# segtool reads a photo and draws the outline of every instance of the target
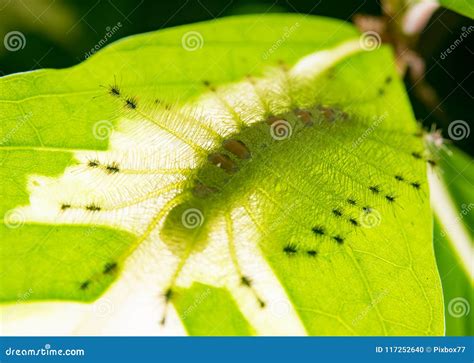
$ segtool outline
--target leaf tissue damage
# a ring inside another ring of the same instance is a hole
[[[179,104],[171,95],[141,95],[139,84],[114,82],[107,89],[107,105],[117,116],[117,121],[92,125],[99,140],[106,130],[107,150],[92,147],[79,150],[19,145],[3,149],[19,161],[27,152],[57,161],[65,152],[76,162],[62,161],[63,168],[53,173],[41,168],[25,174],[28,200],[18,197],[9,210],[22,218],[22,228],[3,228],[2,235],[21,242],[3,249],[2,255],[12,262],[12,272],[3,272],[4,287],[2,301],[11,301],[26,284],[33,285],[33,299],[70,299],[91,302],[104,292],[111,283],[133,266],[128,257],[138,250],[165,251],[156,285],[162,314],[158,320],[165,327],[171,302],[179,313],[187,312],[183,323],[190,332],[203,331],[205,323],[198,317],[209,313],[204,302],[191,312],[181,303],[194,295],[197,282],[229,291],[218,310],[236,303],[234,319],[248,322],[256,332],[265,333],[270,328],[285,335],[284,324],[292,324],[306,334],[318,335],[437,335],[443,333],[443,310],[440,287],[432,249],[431,220],[426,179],[427,164],[435,164],[435,157],[426,151],[401,83],[394,72],[390,49],[364,50],[352,30],[347,30],[347,36],[329,47],[318,34],[311,51],[301,51],[300,57],[287,62],[263,62],[260,75],[248,75],[249,68],[244,61],[232,82],[220,78],[202,79],[205,63],[195,74],[202,94]],[[277,27],[298,20],[302,23],[281,50],[282,54],[299,42],[308,41],[315,28],[336,26],[322,19],[272,15],[264,21]],[[237,62],[238,57],[212,44],[216,28],[227,29],[252,20],[251,16],[195,26],[210,43],[198,52],[221,53]],[[186,27],[163,31],[163,40],[179,40]],[[41,278],[32,275],[21,256],[28,250],[28,259],[43,273]],[[139,36],[121,47],[138,46],[126,56],[141,56]],[[289,313],[275,320],[274,307],[283,301]],[[103,59],[99,55],[85,63],[89,68]],[[185,55],[188,50],[173,47],[169,51]],[[64,242],[73,247],[64,255]],[[153,263],[142,255],[140,264]]]

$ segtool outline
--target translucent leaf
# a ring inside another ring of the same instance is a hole
[[[98,298],[117,279],[116,286],[105,294],[118,294],[126,283],[130,292],[153,282],[155,303],[165,315],[154,312],[157,330],[163,320],[165,330],[173,302],[181,318],[184,308],[203,294],[196,282],[216,288],[218,299],[206,300],[181,322],[191,334],[209,333],[208,322],[230,311],[232,318],[217,333],[240,334],[383,335],[434,335],[443,333],[442,293],[432,247],[432,221],[426,175],[426,162],[430,160],[401,83],[396,74],[391,50],[361,37],[347,24],[321,18],[287,15],[237,17],[165,30],[123,40],[101,51],[84,63],[66,70],[47,70],[10,76],[0,80],[2,131],[3,214],[1,258],[10,262],[2,267],[2,301],[12,303],[31,289],[26,300],[68,299],[87,302]]]

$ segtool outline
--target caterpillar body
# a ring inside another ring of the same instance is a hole
[[[178,283],[197,280],[247,291],[253,316],[268,307],[274,297],[266,288],[267,272],[255,268],[250,260],[262,250],[270,267],[280,264],[294,272],[288,279],[296,286],[309,270],[313,277],[326,281],[333,264],[347,264],[347,277],[360,274],[360,261],[354,257],[354,250],[375,251],[385,259],[387,248],[372,244],[394,223],[404,223],[403,205],[420,201],[425,162],[433,157],[424,152],[417,126],[409,121],[394,125],[396,107],[384,113],[370,107],[370,99],[390,97],[391,87],[402,87],[393,81],[394,69],[379,75],[384,92],[378,87],[364,89],[364,93],[344,95],[347,89],[333,89],[334,78],[340,73],[342,80],[352,57],[366,57],[358,42],[349,41],[333,49],[309,55],[290,68],[279,66],[271,69],[262,78],[248,77],[235,84],[214,86],[205,80],[207,91],[193,103],[171,105],[160,100],[153,111],[144,106],[137,95],[130,96],[115,84],[108,89],[110,96],[125,113],[118,128],[112,132],[110,150],[105,152],[80,152],[76,154],[79,164],[69,168],[61,178],[49,179],[35,176],[30,180],[31,205],[19,209],[32,221],[63,224],[82,223],[110,226],[131,231],[138,238],[114,261],[107,260],[92,274],[78,277],[77,290],[85,294],[103,279],[117,274],[123,267],[127,258],[146,240],[160,240],[162,250],[171,251],[174,260],[160,283],[165,311],[159,321],[165,326],[168,303],[173,301]],[[342,287],[332,280],[319,291],[326,296],[351,296],[350,286]],[[207,269],[210,243],[216,246],[219,269]],[[401,255],[400,265],[409,264],[410,255],[395,245]],[[357,285],[355,297],[361,300],[367,299],[365,289]],[[395,159],[400,170],[391,170]],[[344,326],[348,333],[355,333],[353,328]],[[298,314],[307,314],[302,306]]]

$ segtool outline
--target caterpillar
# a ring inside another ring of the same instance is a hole
[[[218,284],[219,276],[226,276],[226,284],[246,291],[256,309],[266,309],[271,302],[257,273],[250,268],[241,251],[244,244],[251,244],[268,256],[270,265],[283,264],[300,276],[310,270],[330,271],[331,262],[344,260],[348,266],[348,274],[356,274],[359,268],[352,251],[372,246],[378,227],[368,226],[367,220],[379,212],[383,217],[383,226],[404,219],[396,204],[411,203],[424,186],[421,182],[426,162],[434,158],[420,151],[423,147],[415,126],[405,122],[398,127],[393,123],[395,112],[379,121],[362,108],[375,98],[387,98],[396,84],[392,70],[379,75],[381,85],[367,88],[362,94],[344,95],[351,90],[334,89],[332,84],[344,84],[344,75],[352,57],[366,57],[358,42],[347,42],[333,49],[309,55],[291,67],[282,65],[271,68],[261,77],[249,76],[231,85],[215,85],[203,79],[206,91],[196,100],[184,104],[159,101],[153,108],[114,82],[106,91],[122,114],[120,125],[111,135],[109,151],[103,152],[76,152],[78,164],[68,168],[60,178],[31,177],[29,185],[31,206],[20,207],[29,220],[46,223],[63,224],[78,223],[109,226],[133,232],[138,237],[125,253],[113,261],[105,260],[95,275],[81,277],[76,288],[85,293],[105,277],[118,274],[131,254],[145,241],[159,239],[175,258],[160,288],[164,307],[160,323],[165,326],[167,310],[179,281],[193,276]],[[218,245],[219,251],[223,251],[223,273],[214,279],[196,259],[209,255],[209,244]],[[397,263],[408,264],[409,256],[401,252],[405,259]],[[327,291],[338,294],[332,284]],[[395,172],[391,167],[395,163],[401,167]],[[249,223],[253,228],[242,228]]]

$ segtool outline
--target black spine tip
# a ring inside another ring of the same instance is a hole
[[[103,274],[111,274],[115,272],[117,268],[117,263],[113,262],[109,263],[106,263],[103,270]]]
[[[338,236],[334,236],[333,238],[338,244],[342,244],[344,243],[344,239],[341,236],[337,235]]]
[[[292,245],[288,245],[283,248],[283,252],[290,256],[295,254],[297,251],[296,247]]]
[[[353,226],[357,226],[355,227],[359,226],[359,223],[358,222],[355,218],[351,218],[348,220]]]
[[[325,233],[325,231],[323,227],[321,226],[316,226],[312,228],[313,233],[315,233],[317,235],[324,235]]]
[[[372,193],[377,194],[380,192],[380,188],[377,186],[370,186],[369,189]]]
[[[170,288],[169,288],[165,291],[164,295],[165,301],[168,302],[172,299],[173,295],[173,290]]]
[[[83,290],[87,290],[90,284],[90,281],[88,280],[83,282],[82,282],[80,286],[80,289]]]
[[[343,213],[342,212],[340,209],[333,209],[332,212],[334,216],[338,217],[342,216]]]

